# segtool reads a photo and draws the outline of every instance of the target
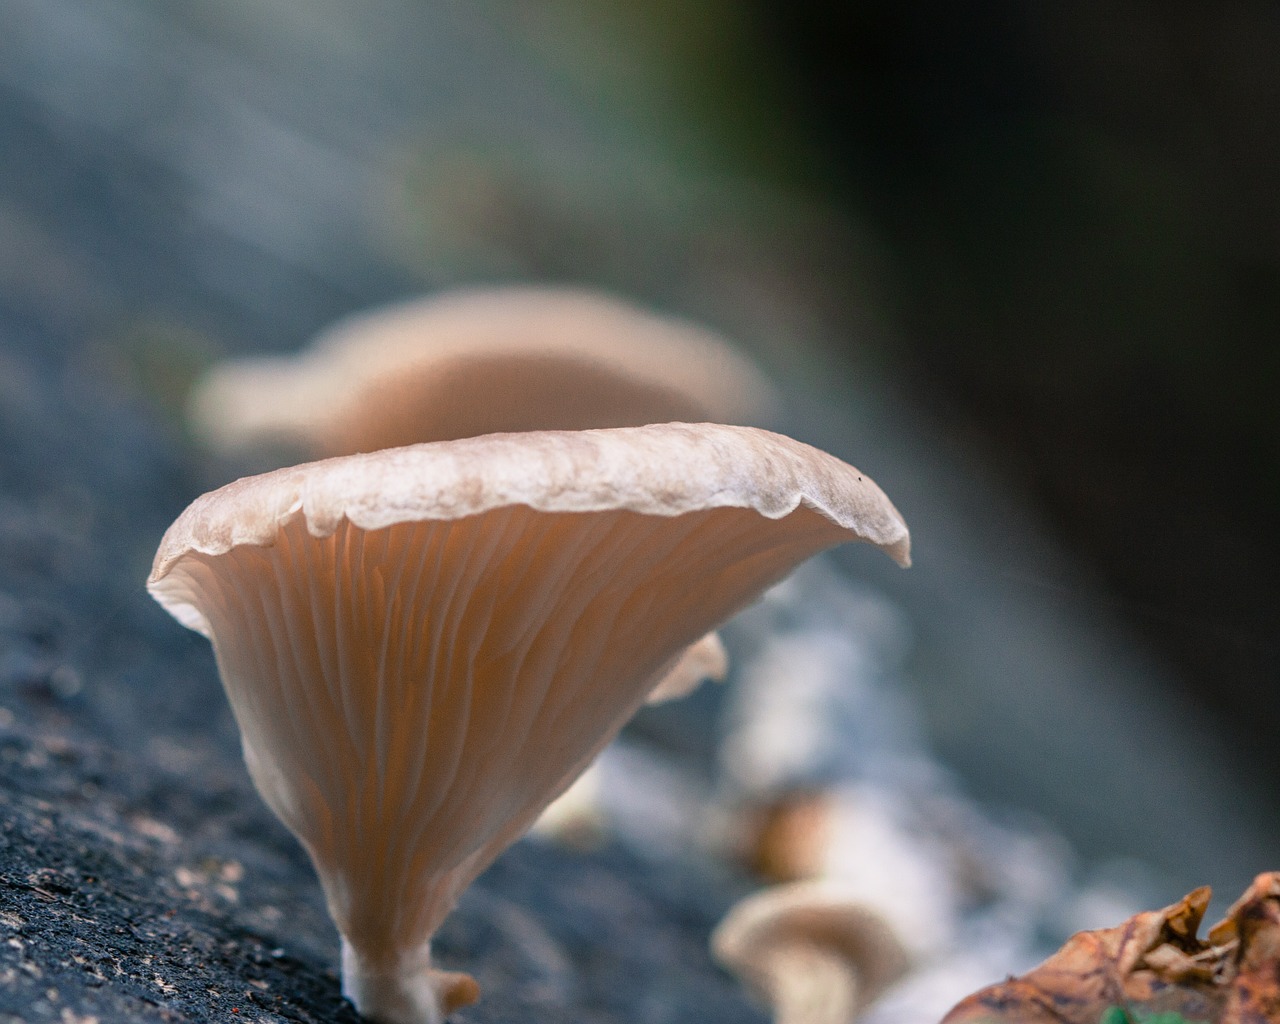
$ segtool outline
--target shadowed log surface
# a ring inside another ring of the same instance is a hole
[[[258,803],[237,765],[221,751],[154,747],[163,763],[103,746],[67,730],[43,731],[20,726],[7,720],[0,737],[0,930],[0,1021],[196,1021],[223,1019],[353,1022],[360,1019],[339,994],[335,935],[304,855]],[[457,1021],[653,1021],[763,1019],[710,963],[704,938],[724,904],[715,884],[646,864],[618,850],[579,857],[527,842],[514,848],[468,892],[437,938],[438,960],[473,972],[485,990],[482,1004],[454,1016]]]

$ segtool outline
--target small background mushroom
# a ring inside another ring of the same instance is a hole
[[[716,957],[765,998],[774,1010],[776,1024],[848,1024],[908,970],[908,953],[891,927],[860,898],[829,882],[801,882],[767,889],[741,901],[720,924],[711,938]]]

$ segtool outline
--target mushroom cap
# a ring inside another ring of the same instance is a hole
[[[510,505],[546,513],[626,511],[670,518],[711,508],[746,508],[777,521],[803,507],[818,513],[842,532],[837,541],[862,540],[880,546],[904,567],[910,564],[910,535],[900,514],[872,479],[833,456],[798,441],[762,429],[706,423],[670,423],[631,428],[487,435],[334,458],[242,478],[197,498],[167,530],[158,549],[147,585],[159,601],[190,629],[182,603],[166,599],[160,583],[177,560],[193,553],[218,556],[242,545],[269,546],[286,523],[301,516],[311,537],[329,537],[344,519],[365,532],[413,521],[460,519]]]
[[[712,935],[712,950],[717,959],[770,1001],[780,1024],[847,1024],[907,971],[910,964],[909,953],[890,925],[876,911],[837,884],[823,879],[771,886],[736,903]]]
[[[169,528],[158,549],[147,589],[182,623],[210,638],[241,734],[247,766],[266,802],[304,844],[318,870],[334,920],[368,974],[377,978],[426,944],[464,887],[575,778],[694,644],[805,558],[842,540],[868,540],[907,564],[908,531],[894,507],[869,478],[831,456],[764,430],[706,424],[670,424],[609,430],[492,435],[343,457],[245,478],[198,498]]]
[[[320,457],[498,432],[615,427],[671,421],[769,422],[776,399],[763,377],[727,342],[707,329],[650,313],[600,293],[562,288],[512,288],[464,291],[396,304],[346,318],[323,332],[298,356],[236,360],[213,368],[197,386],[188,405],[193,429],[213,448],[227,454],[281,442]]]

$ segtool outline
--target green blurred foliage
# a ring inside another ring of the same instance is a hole
[[[641,0],[623,5],[600,0],[555,0],[547,4],[519,7],[520,22],[530,43],[574,85],[581,98],[626,132],[635,133],[678,164],[702,173],[751,178],[788,188],[829,186],[824,170],[826,158],[820,143],[805,131],[795,115],[801,99],[762,32],[754,5],[722,0],[691,4],[673,0]]]

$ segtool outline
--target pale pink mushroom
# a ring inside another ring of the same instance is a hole
[[[170,527],[157,553],[147,588],[180,622],[210,638],[241,734],[246,762],[260,794],[311,855],[343,942],[343,990],[368,1017],[391,1024],[434,1022],[478,993],[472,980],[431,966],[430,940],[464,888],[564,790],[700,639],[806,558],[843,540],[869,540],[906,565],[910,543],[904,522],[877,486],[855,469],[804,444],[754,428],[670,424],[625,429],[492,435],[338,458],[239,480],[196,500]]]

